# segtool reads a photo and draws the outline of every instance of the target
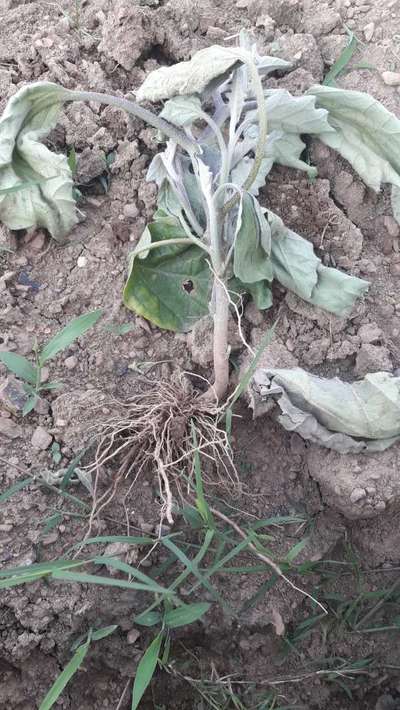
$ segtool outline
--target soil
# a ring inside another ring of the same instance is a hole
[[[36,340],[41,344],[79,313],[103,307],[102,323],[52,361],[44,377],[62,380],[63,389],[25,418],[0,406],[0,478],[2,491],[25,478],[67,467],[118,401],[136,392],[144,369],[155,382],[189,370],[209,377],[210,350],[206,323],[192,336],[163,333],[124,308],[121,301],[127,258],[154,209],[157,190],[143,179],[156,146],[153,131],[118,111],[93,105],[68,105],[49,141],[57,151],[77,151],[77,177],[84,199],[82,220],[65,246],[56,246],[44,232],[9,234],[0,224],[0,243],[12,245],[13,253],[0,251],[0,347],[31,357]],[[293,61],[291,72],[268,80],[297,94],[322,79],[347,42],[346,26],[362,40],[349,68],[337,81],[340,86],[369,92],[400,117],[400,89],[384,84],[382,71],[400,71],[400,4],[398,0],[251,0],[201,2],[193,0],[87,0],[55,3],[0,0],[0,110],[23,84],[37,79],[59,82],[65,86],[124,94],[137,88],[151,69],[190,57],[198,49],[223,41],[243,28],[253,29],[261,53],[274,54]],[[400,707],[400,654],[397,630],[366,634],[339,623],[332,611],[285,654],[300,624],[321,610],[282,580],[264,592],[262,586],[271,575],[260,573],[215,576],[215,585],[235,614],[214,603],[204,622],[175,630],[169,671],[158,672],[141,708],[209,708],[198,692],[199,680],[213,688],[216,708],[239,707],[222,696],[230,684],[245,708],[278,707],[388,710]],[[310,574],[293,574],[294,583],[323,601],[330,594],[353,600],[361,590],[374,593],[399,581],[400,446],[374,456],[343,456],[312,446],[282,430],[268,414],[253,422],[244,404],[234,419],[233,440],[242,491],[219,486],[212,491],[241,523],[278,516],[297,516],[305,522],[274,528],[268,548],[280,558],[306,535],[308,541],[296,561],[322,561]],[[255,343],[281,312],[275,339],[265,354],[269,364],[299,364],[317,373],[350,379],[381,369],[393,371],[400,367],[400,229],[392,217],[388,192],[377,195],[363,185],[346,162],[316,141],[308,150],[320,174],[313,185],[298,172],[275,167],[262,198],[292,228],[311,240],[323,262],[372,281],[370,291],[347,320],[327,315],[276,287],[274,307],[261,315],[248,305],[243,325],[248,338]],[[90,629],[117,623],[118,631],[93,646],[56,706],[84,710],[131,707],[128,689],[152,631],[135,625],[133,618],[144,606],[143,593],[53,581],[2,590],[0,605],[0,709],[35,709],[71,656],[71,645]],[[61,557],[87,534],[88,524],[73,503],[34,483],[0,504],[0,570]],[[157,481],[149,473],[122,485],[92,534],[115,535],[139,533],[158,531],[160,506]],[[334,676],[326,672],[333,658],[347,669],[358,661],[372,661],[361,674]],[[178,514],[172,530],[198,543],[197,535]],[[329,575],[322,571],[325,559],[348,564],[345,574]],[[158,547],[144,563],[150,568],[166,561]],[[99,482],[100,495],[114,479],[111,465]],[[78,483],[73,491],[89,506],[91,494]],[[379,619],[388,626],[397,609],[387,618],[385,606]],[[271,691],[277,694],[275,706],[264,700]],[[258,560],[247,554],[242,564],[255,565]],[[55,512],[60,513],[53,528],[47,522]],[[117,334],[120,325],[129,324],[128,332]],[[125,559],[126,549],[113,550]],[[1,383],[8,374],[0,369]]]

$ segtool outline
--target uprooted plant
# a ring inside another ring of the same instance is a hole
[[[0,194],[0,217],[12,230],[42,225],[58,240],[63,239],[77,222],[71,174],[66,157],[52,153],[39,141],[55,123],[60,104],[70,101],[91,101],[114,106],[144,120],[158,131],[160,142],[167,140],[166,148],[155,156],[148,170],[148,180],[155,181],[159,189],[157,211],[130,257],[129,275],[124,291],[125,305],[162,328],[185,332],[191,330],[197,320],[211,313],[213,318],[214,383],[203,396],[191,389],[192,405],[187,409],[177,452],[173,430],[180,411],[180,395],[187,402],[185,391],[170,398],[147,390],[131,404],[128,421],[107,433],[98,461],[106,460],[118,439],[128,439],[138,453],[152,430],[152,447],[161,475],[192,455],[193,441],[189,422],[195,410],[217,416],[221,411],[229,384],[228,322],[230,307],[238,313],[242,294],[249,294],[261,310],[272,306],[271,282],[275,279],[309,303],[341,316],[349,314],[355,301],[367,291],[368,282],[323,265],[309,242],[286,227],[277,215],[261,206],[257,197],[274,163],[305,171],[313,179],[317,170],[301,158],[305,147],[301,135],[314,136],[343,155],[371,188],[378,191],[384,182],[392,183],[394,215],[400,215],[400,121],[369,95],[325,86],[312,86],[304,96],[294,97],[286,90],[265,88],[262,80],[272,72],[288,70],[290,64],[274,57],[260,57],[247,36],[241,32],[239,48],[214,46],[197,52],[190,61],[152,71],[136,94],[138,101],[166,102],[158,116],[131,100],[92,92],[68,90],[50,83],[37,83],[21,89],[10,101],[0,122],[0,189],[25,184],[25,189]],[[214,436],[214,445],[226,450],[226,437]],[[129,470],[129,459],[124,459],[124,471]],[[168,442],[161,451],[157,442]],[[323,387],[315,396],[323,399]],[[396,408],[399,395],[396,382]]]

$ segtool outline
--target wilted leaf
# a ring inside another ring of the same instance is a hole
[[[55,239],[60,240],[70,231],[77,221],[71,172],[66,156],[53,153],[40,142],[56,124],[59,109],[70,93],[61,87],[47,82],[39,82],[21,89],[10,99],[0,120],[0,189],[4,191],[29,182],[28,188],[0,194],[0,220],[11,229],[20,229],[34,227],[45,227]]]
[[[317,174],[317,169],[301,160],[300,157],[306,146],[297,134],[291,133],[285,133],[282,131],[274,130],[269,134],[265,149],[265,156],[261,163],[257,176],[249,190],[251,194],[258,195],[260,189],[264,187],[266,182],[266,178],[273,167],[274,163],[307,172],[309,178],[314,178]],[[237,164],[231,172],[232,180],[237,185],[242,186],[246,180],[251,170],[254,163],[254,158],[247,156],[241,158]],[[239,144],[237,150],[238,156],[244,150],[250,150],[252,146],[256,146],[258,135],[258,128],[254,125],[247,130],[244,144]]]
[[[308,93],[316,97],[317,105],[329,111],[329,122],[335,131],[327,133],[322,132],[319,136],[320,140],[341,154],[359,174],[367,185],[376,191],[380,189],[382,183],[390,183],[400,187],[400,120],[377,100],[365,93],[317,85],[310,88]]]
[[[233,269],[235,276],[245,283],[251,284],[265,280],[272,281],[273,275],[270,256],[271,252],[271,229],[262,212],[257,200],[247,193],[243,193],[241,213],[238,218],[239,226],[236,236],[234,250]]]
[[[320,260],[314,253],[312,244],[285,226],[278,216],[268,210],[267,217],[270,224],[272,235],[272,250],[271,255],[274,277],[284,286],[312,304],[340,316],[347,315],[351,310],[356,300],[366,292],[369,286],[367,282],[334,269],[323,266]]]
[[[337,378],[331,379],[324,379],[311,374],[300,368],[286,369],[271,369],[257,369],[252,382],[252,404],[255,416],[264,411],[262,404],[269,397],[276,399],[281,410],[279,421],[288,430],[297,432],[304,438],[343,453],[383,450],[400,438],[400,378],[385,372],[371,373],[362,380],[352,383],[344,382]]]
[[[279,130],[285,133],[304,134],[319,134],[323,132],[335,132],[330,124],[328,112],[325,107],[319,107],[314,96],[292,96],[286,89],[267,89],[264,93],[266,99],[265,101],[268,119],[269,130]],[[254,123],[257,123],[257,111],[250,110],[247,114],[248,120],[253,119]]]
[[[182,127],[190,124],[200,117],[202,110],[201,102],[198,96],[192,95],[187,96],[176,96],[168,101],[166,103],[160,115],[164,119],[178,126]]]
[[[239,278],[234,277],[229,280],[228,288],[234,301],[235,300],[235,296],[244,293],[249,293],[258,309],[262,310],[270,308],[272,305],[272,297],[271,284],[266,280],[259,281],[256,283],[250,284],[241,282]]]
[[[161,67],[148,75],[137,93],[137,101],[149,100],[153,102],[181,95],[201,94],[213,80],[223,77],[239,63],[243,61],[244,50],[236,49],[214,45],[197,52],[190,61],[181,62],[169,67]]]
[[[164,329],[187,332],[193,327],[196,321],[208,313],[208,306],[210,295],[210,269],[204,257],[204,252],[198,247],[187,240],[187,244],[164,246],[149,251],[144,259],[133,252],[129,276],[124,290],[124,302],[127,307]],[[147,225],[152,242],[161,242],[168,239],[179,238],[186,238],[186,234],[175,217],[165,217]]]

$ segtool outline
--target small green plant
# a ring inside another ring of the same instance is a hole
[[[28,414],[35,406],[42,392],[56,389],[60,387],[62,383],[54,382],[48,382],[42,383],[42,371],[45,363],[72,344],[77,338],[81,336],[98,321],[102,314],[102,310],[96,310],[78,317],[73,320],[50,340],[41,349],[35,348],[35,360],[33,364],[27,358],[16,353],[5,351],[0,351],[0,361],[23,382],[28,398],[23,408],[23,415]],[[53,451],[53,457],[57,455],[58,451]]]

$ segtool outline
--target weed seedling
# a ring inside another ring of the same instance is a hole
[[[40,350],[35,346],[35,360],[33,364],[25,357],[12,352],[0,351],[0,361],[23,382],[28,397],[23,409],[23,415],[28,414],[35,407],[42,392],[58,389],[62,385],[58,382],[42,382],[42,371],[45,363],[70,346],[77,338],[81,336],[98,321],[102,314],[102,310],[97,310],[78,317],[72,321],[55,336]],[[57,450],[52,450],[54,462],[58,454]]]

